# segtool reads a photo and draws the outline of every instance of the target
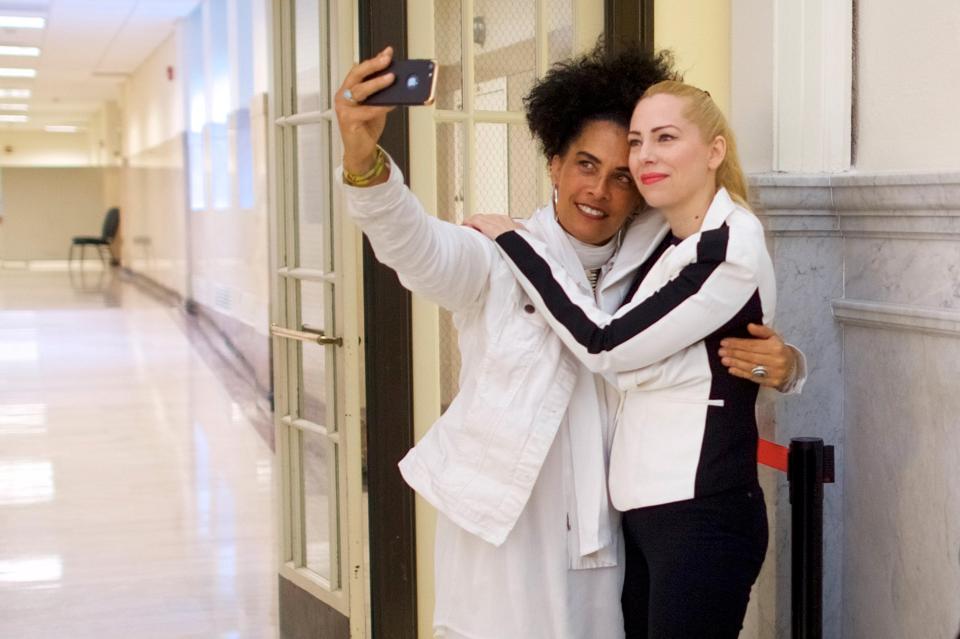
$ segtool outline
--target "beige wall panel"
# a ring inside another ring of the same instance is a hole
[[[102,170],[97,168],[3,168],[2,173],[2,189],[3,205],[0,229],[0,260],[62,260],[67,258],[72,237],[82,235],[99,236],[107,206],[103,193],[104,183]],[[88,246],[86,255],[91,256],[91,250]]]
[[[730,19],[730,0],[671,0],[671,2],[655,2],[654,37],[656,49],[671,49],[676,57],[676,66],[683,73],[685,81],[710,92],[725,113],[729,113],[730,99],[730,58],[731,54]]]

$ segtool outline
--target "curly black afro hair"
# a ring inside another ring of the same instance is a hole
[[[659,81],[680,78],[673,68],[673,58],[667,50],[654,54],[646,52],[636,46],[630,46],[611,54],[601,41],[590,53],[555,64],[524,98],[527,122],[534,137],[538,139],[543,152],[548,160],[565,153],[570,143],[578,136],[586,123],[599,120],[616,122],[627,129],[635,105],[646,89]]]

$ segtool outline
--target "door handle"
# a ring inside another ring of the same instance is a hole
[[[318,329],[314,329],[306,325],[301,328],[304,330],[298,330],[285,328],[272,323],[270,327],[270,331],[271,335],[324,345],[331,345],[342,346],[344,340],[340,337],[332,337],[324,335],[322,331]]]

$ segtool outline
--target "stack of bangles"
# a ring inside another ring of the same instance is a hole
[[[360,175],[351,173],[344,168],[343,171],[343,179],[346,184],[357,187],[363,187],[367,186],[374,180],[381,176],[386,168],[387,164],[387,156],[384,150],[378,145],[376,149],[376,155],[374,164],[372,168],[366,172]]]

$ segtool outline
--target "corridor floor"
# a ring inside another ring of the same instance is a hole
[[[275,517],[272,508],[272,452],[214,372],[186,338],[180,310],[161,303],[113,274],[88,272],[82,282],[64,272],[41,273],[0,269],[0,637],[7,639],[173,639],[270,639],[276,637]]]

